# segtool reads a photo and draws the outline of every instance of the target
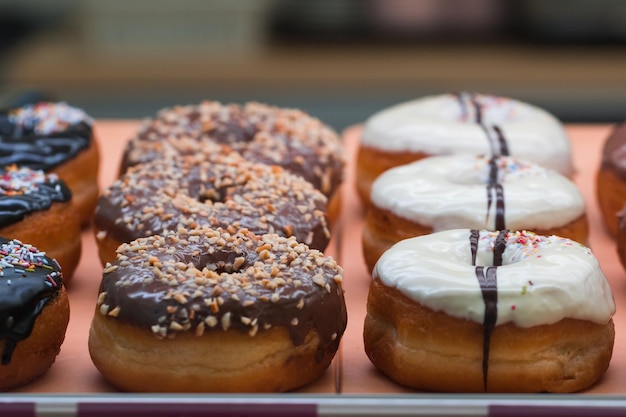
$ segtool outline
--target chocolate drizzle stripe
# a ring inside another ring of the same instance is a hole
[[[487,197],[487,205],[486,222],[489,217],[490,210],[494,200],[496,205],[495,222],[495,230],[503,230],[506,226],[505,215],[504,188],[498,181],[498,166],[497,161],[499,156],[509,156],[509,151],[507,141],[501,128],[495,124],[492,127],[496,137],[494,138],[488,127],[484,122],[483,118],[482,107],[476,98],[476,94],[469,94],[469,99],[475,110],[475,121],[484,131],[489,143],[491,156],[488,183],[486,187]],[[461,107],[462,111],[466,111],[466,106],[464,98],[467,94],[461,93],[456,95]]]
[[[506,226],[505,215],[504,186],[498,182],[498,157],[492,157],[489,162],[489,176],[486,188],[487,194],[487,206],[486,221],[487,221],[494,199],[496,204],[495,211],[495,230],[503,230]]]
[[[497,302],[498,298],[497,289],[497,267],[493,266],[485,267],[481,266],[477,266],[475,270],[476,277],[480,285],[485,309],[483,321],[483,357],[482,361],[483,379],[484,390],[487,391],[488,383],[488,373],[490,350],[490,345],[491,337],[497,321]]]
[[[475,110],[475,123],[476,123],[482,126],[483,125],[482,108],[480,104],[476,99],[476,98],[475,94],[471,94],[470,97],[471,102]]]
[[[493,266],[484,267],[484,266],[475,266],[475,275],[480,286],[485,309],[483,320],[483,356],[482,365],[484,390],[487,391],[488,385],[488,373],[491,337],[497,321],[497,303],[498,299],[497,284],[497,268],[502,265],[503,259],[503,254],[506,248],[506,241],[509,230],[504,230],[499,233],[494,244],[493,261]],[[479,231],[474,229],[470,231],[470,247],[472,258],[472,265],[475,265],[478,246],[479,235]]]
[[[476,265],[476,259],[478,246],[478,242],[480,235],[479,231],[473,228],[470,232],[470,247],[471,253],[472,265]]]
[[[507,156],[511,155],[509,153],[508,144],[502,130],[499,126],[493,124],[493,128],[496,133],[499,147],[499,155],[503,156]]]

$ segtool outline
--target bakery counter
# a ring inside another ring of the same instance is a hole
[[[356,126],[345,131],[344,138],[350,157],[343,193],[342,216],[328,251],[345,268],[344,283],[348,313],[348,326],[334,362],[321,379],[295,392],[283,394],[251,395],[154,395],[123,393],[105,381],[91,362],[87,348],[88,333],[95,306],[102,271],[92,230],[88,228],[83,231],[83,250],[80,264],[68,288],[71,310],[70,321],[60,355],[48,372],[34,382],[4,394],[0,399],[0,415],[10,412],[17,416],[65,415],[94,416],[115,415],[124,409],[124,415],[202,415],[218,411],[225,415],[396,415],[522,415],[539,407],[561,412],[570,408],[582,411],[591,406],[596,415],[610,415],[614,412],[626,412],[626,317],[622,307],[626,305],[626,273],[618,260],[614,242],[602,225],[596,201],[594,176],[600,161],[600,148],[609,131],[609,126],[572,125],[567,127],[573,142],[574,159],[577,170],[575,180],[586,198],[590,225],[590,246],[597,257],[612,286],[617,306],[615,347],[610,367],[600,382],[582,393],[566,395],[479,395],[420,393],[395,384],[374,369],[364,352],[362,337],[369,278],[361,252],[360,236],[363,223],[363,212],[353,187],[354,175],[353,163],[361,127]],[[138,126],[138,121],[98,121],[96,132],[101,152],[100,186],[104,188],[114,181],[125,142]]]

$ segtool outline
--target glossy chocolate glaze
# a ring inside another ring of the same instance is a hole
[[[5,346],[2,355],[2,365],[10,363],[14,349],[19,342],[30,336],[36,319],[47,303],[57,295],[62,285],[62,276],[58,264],[30,245],[0,237],[0,339],[5,341]]]
[[[41,171],[37,171],[24,167],[20,169],[9,167],[4,170],[0,170],[0,228],[8,225],[23,220],[25,215],[37,211],[49,209],[54,202],[68,202],[71,198],[71,192],[64,182],[58,179],[53,175],[46,175]]]
[[[330,234],[325,215],[327,201],[325,196],[313,188],[310,183],[277,167],[248,163],[236,154],[225,155],[219,146],[213,145],[208,153],[185,158],[161,159],[133,167],[102,194],[98,202],[94,218],[95,228],[105,231],[118,241],[129,242],[134,239],[169,230],[177,230],[180,226],[191,229],[199,226],[226,227],[233,225],[247,229],[257,234],[274,233],[285,236],[294,236],[300,241],[316,249],[324,250],[329,242]]]
[[[294,345],[302,344],[310,330],[316,330],[321,340],[318,356],[320,361],[327,351],[335,352],[347,321],[346,308],[341,286],[342,270],[334,261],[294,240],[273,235],[258,237],[246,231],[197,230],[141,239],[119,249],[116,261],[105,268],[98,303],[100,313],[151,331],[158,337],[173,337],[177,332],[191,331],[200,337],[204,332],[234,329],[248,333],[252,337],[258,333],[275,326],[286,328]]]
[[[498,300],[497,281],[497,268],[502,265],[502,258],[506,245],[507,230],[503,230],[498,235],[494,247],[493,266],[475,266],[475,274],[480,286],[485,307],[483,323],[483,359],[482,364],[484,389],[487,391],[488,383],[488,370],[490,350],[490,342],[492,333],[497,321],[497,304]],[[475,265],[478,243],[480,232],[474,229],[470,231],[470,248],[472,261],[472,265]]]
[[[64,114],[68,111],[80,111],[60,103],[40,103],[19,108],[0,111],[0,166],[5,166],[13,164],[48,171],[72,158],[90,146],[92,139],[92,132],[91,119],[85,116],[84,120],[69,124],[64,121]],[[21,118],[20,123],[16,122],[16,114],[35,108],[44,109],[51,117],[55,117],[55,125],[42,130],[39,125],[41,121],[36,116]]]
[[[328,196],[338,188],[343,178],[344,156],[337,134],[324,124],[300,111],[276,108],[251,102],[245,106],[229,105],[225,106],[214,102],[206,102],[196,106],[182,106],[163,110],[153,119],[146,122],[135,137],[129,141],[123,157],[121,172],[136,164],[163,157],[165,153],[194,154],[208,142],[226,145],[249,161],[277,165],[303,177]]]
[[[615,173],[620,178],[626,181],[626,123],[623,123],[615,127],[603,146],[601,168],[609,170]]]

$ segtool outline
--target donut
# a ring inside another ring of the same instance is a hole
[[[223,227],[233,225],[247,229],[256,234],[274,233],[285,236],[294,236],[301,242],[315,249],[324,250],[329,242],[330,234],[326,214],[326,197],[303,178],[289,173],[277,166],[248,162],[236,153],[227,154],[221,146],[213,144],[204,148],[207,153],[158,159],[133,166],[103,193],[98,202],[94,217],[94,229],[102,263],[111,262],[115,257],[115,250],[119,245],[139,238],[168,231],[175,231],[180,227],[192,229],[200,226]]]
[[[428,96],[396,105],[372,115],[365,123],[356,158],[357,190],[363,203],[367,206],[371,185],[377,176],[393,166],[403,165],[428,156],[461,153],[476,155],[481,154],[497,156],[514,156],[555,170],[570,178],[574,172],[571,154],[571,145],[561,123],[553,116],[544,110],[527,103],[508,98],[489,95],[463,92],[463,93]]]
[[[42,102],[0,111],[0,166],[18,165],[57,174],[69,187],[72,192],[74,201],[78,208],[82,225],[90,221],[97,201],[99,191],[97,182],[99,159],[98,149],[93,132],[93,120],[83,110],[70,106],[63,102]]]
[[[583,245],[561,237],[537,235],[531,232],[509,231],[494,232],[474,229],[453,229],[403,240],[384,253],[376,265],[369,291],[364,329],[364,342],[367,355],[375,367],[397,383],[422,390],[448,392],[512,392],[527,393],[550,392],[575,392],[588,388],[602,377],[610,362],[614,340],[613,316],[615,307],[610,287],[591,251]]]
[[[46,372],[54,362],[63,342],[69,319],[69,304],[63,281],[63,276],[57,263],[34,246],[14,239],[0,238],[0,325],[0,350],[2,354],[0,369],[0,390],[5,391],[30,382]]]
[[[93,363],[107,380],[122,390],[156,392],[284,392],[303,386],[319,378],[332,361],[347,323],[345,302],[341,285],[343,270],[334,260],[290,237],[281,237],[275,234],[257,236],[246,230],[231,226],[225,230],[208,228],[185,230],[142,238],[120,247],[115,261],[105,267],[96,308],[90,329],[88,346]]]
[[[370,271],[382,253],[399,240],[448,229],[465,228],[500,230],[507,228],[517,230],[531,230],[539,234],[563,236],[582,243],[587,242],[588,228],[584,198],[574,183],[557,172],[527,161],[508,156],[493,157],[458,154],[430,157],[405,165],[389,169],[378,177],[372,187],[370,206],[366,214],[362,238],[363,253]]]
[[[300,110],[281,108],[253,102],[241,105],[231,104],[224,105],[214,101],[204,101],[196,105],[178,106],[162,109],[152,118],[145,121],[135,136],[129,140],[123,156],[121,172],[134,165],[158,158],[169,153],[194,154],[208,142],[228,145],[233,152],[238,152],[247,160],[282,166],[288,171],[304,177],[329,198],[328,209],[330,219],[338,219],[341,196],[338,190],[343,179],[344,153],[339,136],[331,128]]]
[[[612,236],[616,236],[618,229],[618,220],[617,216],[626,202],[626,122],[615,127],[603,145],[601,162],[600,167],[596,175],[596,192],[603,222]]]
[[[42,171],[13,165],[0,170],[0,235],[27,242],[43,251],[50,257],[56,259],[63,269],[65,282],[70,281],[79,262],[82,248],[80,219],[70,191],[66,184],[54,174],[47,174]]]

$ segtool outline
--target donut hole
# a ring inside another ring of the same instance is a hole
[[[215,203],[225,202],[228,195],[232,192],[233,186],[229,186],[227,187],[213,188],[201,190],[197,195],[196,199],[202,203],[210,202]]]
[[[257,127],[254,124],[246,122],[244,116],[233,115],[231,118],[223,120],[219,119],[203,123],[201,127],[202,132],[210,137],[214,141],[220,144],[233,145],[243,143],[248,143],[253,141],[258,131]]]
[[[252,263],[248,258],[243,255],[239,255],[235,253],[215,252],[211,254],[207,253],[196,256],[191,256],[190,258],[183,261],[187,264],[192,264],[193,267],[201,271],[207,269],[216,273],[219,275],[224,274],[231,274],[245,271]]]

